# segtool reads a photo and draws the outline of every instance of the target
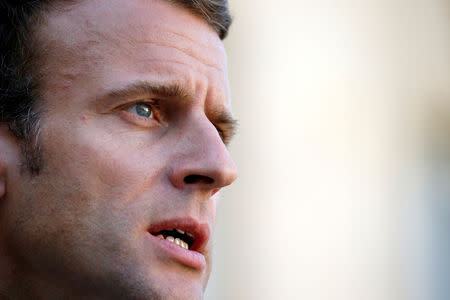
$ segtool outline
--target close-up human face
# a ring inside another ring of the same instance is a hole
[[[39,293],[41,289],[59,299],[81,298],[134,299],[201,299],[211,268],[211,247],[219,189],[234,182],[237,171],[226,147],[234,126],[230,105],[225,52],[222,43],[214,30],[204,21],[187,10],[164,1],[150,0],[93,0],[61,5],[49,9],[35,33],[39,47],[38,66],[41,71],[39,108],[41,112],[39,142],[42,149],[42,169],[38,175],[29,174],[20,167],[23,158],[17,157],[7,175],[4,229],[9,253],[15,262],[14,271],[24,282],[28,294]],[[183,240],[172,242],[170,236]]]

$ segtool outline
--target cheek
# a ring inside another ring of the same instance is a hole
[[[75,177],[82,186],[88,187],[91,193],[120,196],[128,199],[133,195],[152,188],[160,180],[165,162],[164,157],[155,150],[149,147],[145,147],[136,134],[116,134],[107,131],[98,126],[80,127],[73,132],[69,139],[60,140],[54,144],[49,155],[55,157],[51,161],[50,169],[55,170],[67,181],[73,181]]]

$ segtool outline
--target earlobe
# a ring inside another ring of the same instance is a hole
[[[2,171],[2,174],[0,176],[0,199],[3,199],[4,196],[6,191],[6,179]]]
[[[6,169],[7,161],[6,163],[7,157],[7,151],[8,151],[5,146],[6,146],[4,139],[5,139],[4,132],[6,126],[2,124],[1,126],[0,124],[0,199],[3,199],[6,192]]]
[[[9,129],[7,124],[0,124],[0,199],[3,199],[6,193],[6,187],[8,170],[13,166],[13,161],[17,158],[19,148],[15,139]]]

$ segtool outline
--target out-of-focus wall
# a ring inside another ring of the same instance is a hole
[[[244,0],[229,0],[235,21],[226,43],[229,59],[229,70],[234,112],[240,121],[240,130],[230,149],[240,171],[238,180],[222,194],[215,237],[214,268],[205,299],[211,300],[294,299],[323,300],[449,300],[449,253],[443,249],[449,246],[450,193],[448,189],[450,175],[450,121],[450,3],[446,0]]]

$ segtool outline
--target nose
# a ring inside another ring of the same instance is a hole
[[[182,134],[176,145],[175,154],[172,160],[169,175],[170,181],[174,187],[179,189],[198,188],[209,190],[214,193],[223,187],[230,185],[237,177],[237,169],[231,157],[227,148],[220,137],[214,125],[205,117],[193,118],[179,130]]]

